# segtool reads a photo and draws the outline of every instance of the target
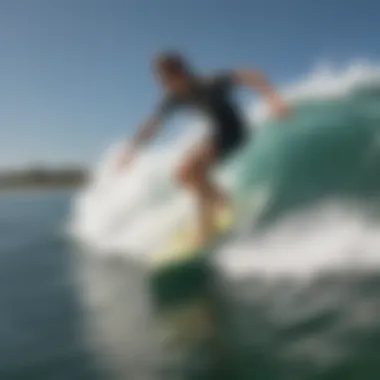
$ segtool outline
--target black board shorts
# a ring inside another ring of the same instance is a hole
[[[221,162],[228,158],[234,153],[242,147],[246,142],[248,137],[246,133],[244,133],[242,129],[239,128],[234,130],[234,132],[224,133],[220,133],[214,136],[213,142],[215,142],[218,153],[218,158]]]

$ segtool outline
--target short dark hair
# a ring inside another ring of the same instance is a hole
[[[184,57],[180,53],[173,51],[167,51],[158,54],[155,60],[155,69],[160,72],[174,75],[181,74],[190,74],[190,70],[189,65]]]

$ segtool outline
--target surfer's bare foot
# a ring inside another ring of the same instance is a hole
[[[208,213],[212,213],[210,218],[210,214],[207,214],[206,219],[208,220],[202,220],[199,226],[198,230],[195,235],[195,244],[199,246],[205,245],[217,235],[220,227],[220,223],[224,224],[224,220],[229,218],[229,214],[231,210],[232,205],[227,197],[218,197],[211,201],[212,205],[208,210]]]
[[[218,220],[220,216],[224,214],[227,211],[231,209],[231,202],[229,198],[225,192],[219,189],[215,191],[215,195],[213,196],[211,201],[212,205],[213,215],[214,220]]]
[[[228,201],[220,202],[216,202],[213,206],[213,217],[216,224],[217,227],[219,223],[222,220],[229,219],[230,214],[233,210],[233,206],[231,202],[227,200]]]
[[[195,244],[198,246],[202,246],[206,244],[210,239],[211,238],[211,234],[206,234],[202,232],[200,233],[198,233],[195,238]]]
[[[226,212],[230,210],[230,204],[228,203],[216,203],[213,208],[213,214],[215,219],[217,219],[221,216]]]
[[[195,241],[197,245],[204,245],[209,241],[211,240],[214,235],[215,235],[216,231],[214,227],[213,227],[205,229],[201,228],[200,228],[195,237]]]
[[[212,200],[213,206],[213,207],[215,210],[220,209],[224,209],[228,207],[230,203],[229,197],[222,191],[220,190],[218,190],[216,195],[213,198],[213,202]]]

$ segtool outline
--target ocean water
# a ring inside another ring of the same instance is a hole
[[[67,241],[60,232],[64,218],[68,215],[70,194],[64,192],[44,193],[5,195],[0,195],[0,278],[1,282],[0,303],[0,378],[5,380],[38,379],[97,379],[99,372],[94,369],[91,351],[86,349],[83,338],[82,307],[78,297],[75,284],[70,273],[70,258],[73,253]]]
[[[94,170],[87,186],[78,193],[51,193],[4,195],[0,197],[0,275],[3,285],[0,295],[0,379],[228,379],[303,380],[309,379],[375,380],[380,377],[380,95],[380,70],[376,65],[354,64],[343,69],[322,68],[283,90],[294,104],[294,115],[287,120],[279,122],[268,119],[266,108],[258,103],[246,112],[255,127],[255,137],[241,153],[214,175],[233,193],[239,212],[238,227],[233,237],[215,251],[209,261],[213,271],[212,294],[217,310],[214,324],[218,337],[218,362],[213,361],[215,348],[209,344],[190,345],[184,340],[173,344],[162,329],[160,313],[153,307],[149,283],[149,263],[156,249],[182,221],[194,217],[191,198],[176,187],[171,175],[174,166],[188,144],[199,136],[198,132],[166,146],[146,151],[129,172],[117,172],[115,165],[120,146],[111,147]]]

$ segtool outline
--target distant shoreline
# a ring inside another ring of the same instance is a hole
[[[15,187],[7,186],[1,186],[0,189],[0,194],[10,193],[17,192],[17,193],[24,192],[30,192],[51,191],[72,190],[78,190],[84,185],[82,184],[78,185],[41,185],[19,186],[13,186]]]
[[[43,169],[45,168],[34,168],[20,171],[8,171],[4,173],[0,173],[0,194],[8,193],[9,194],[16,193],[48,191],[73,190],[79,189],[86,183],[87,175],[87,171],[83,169],[79,168]]]

